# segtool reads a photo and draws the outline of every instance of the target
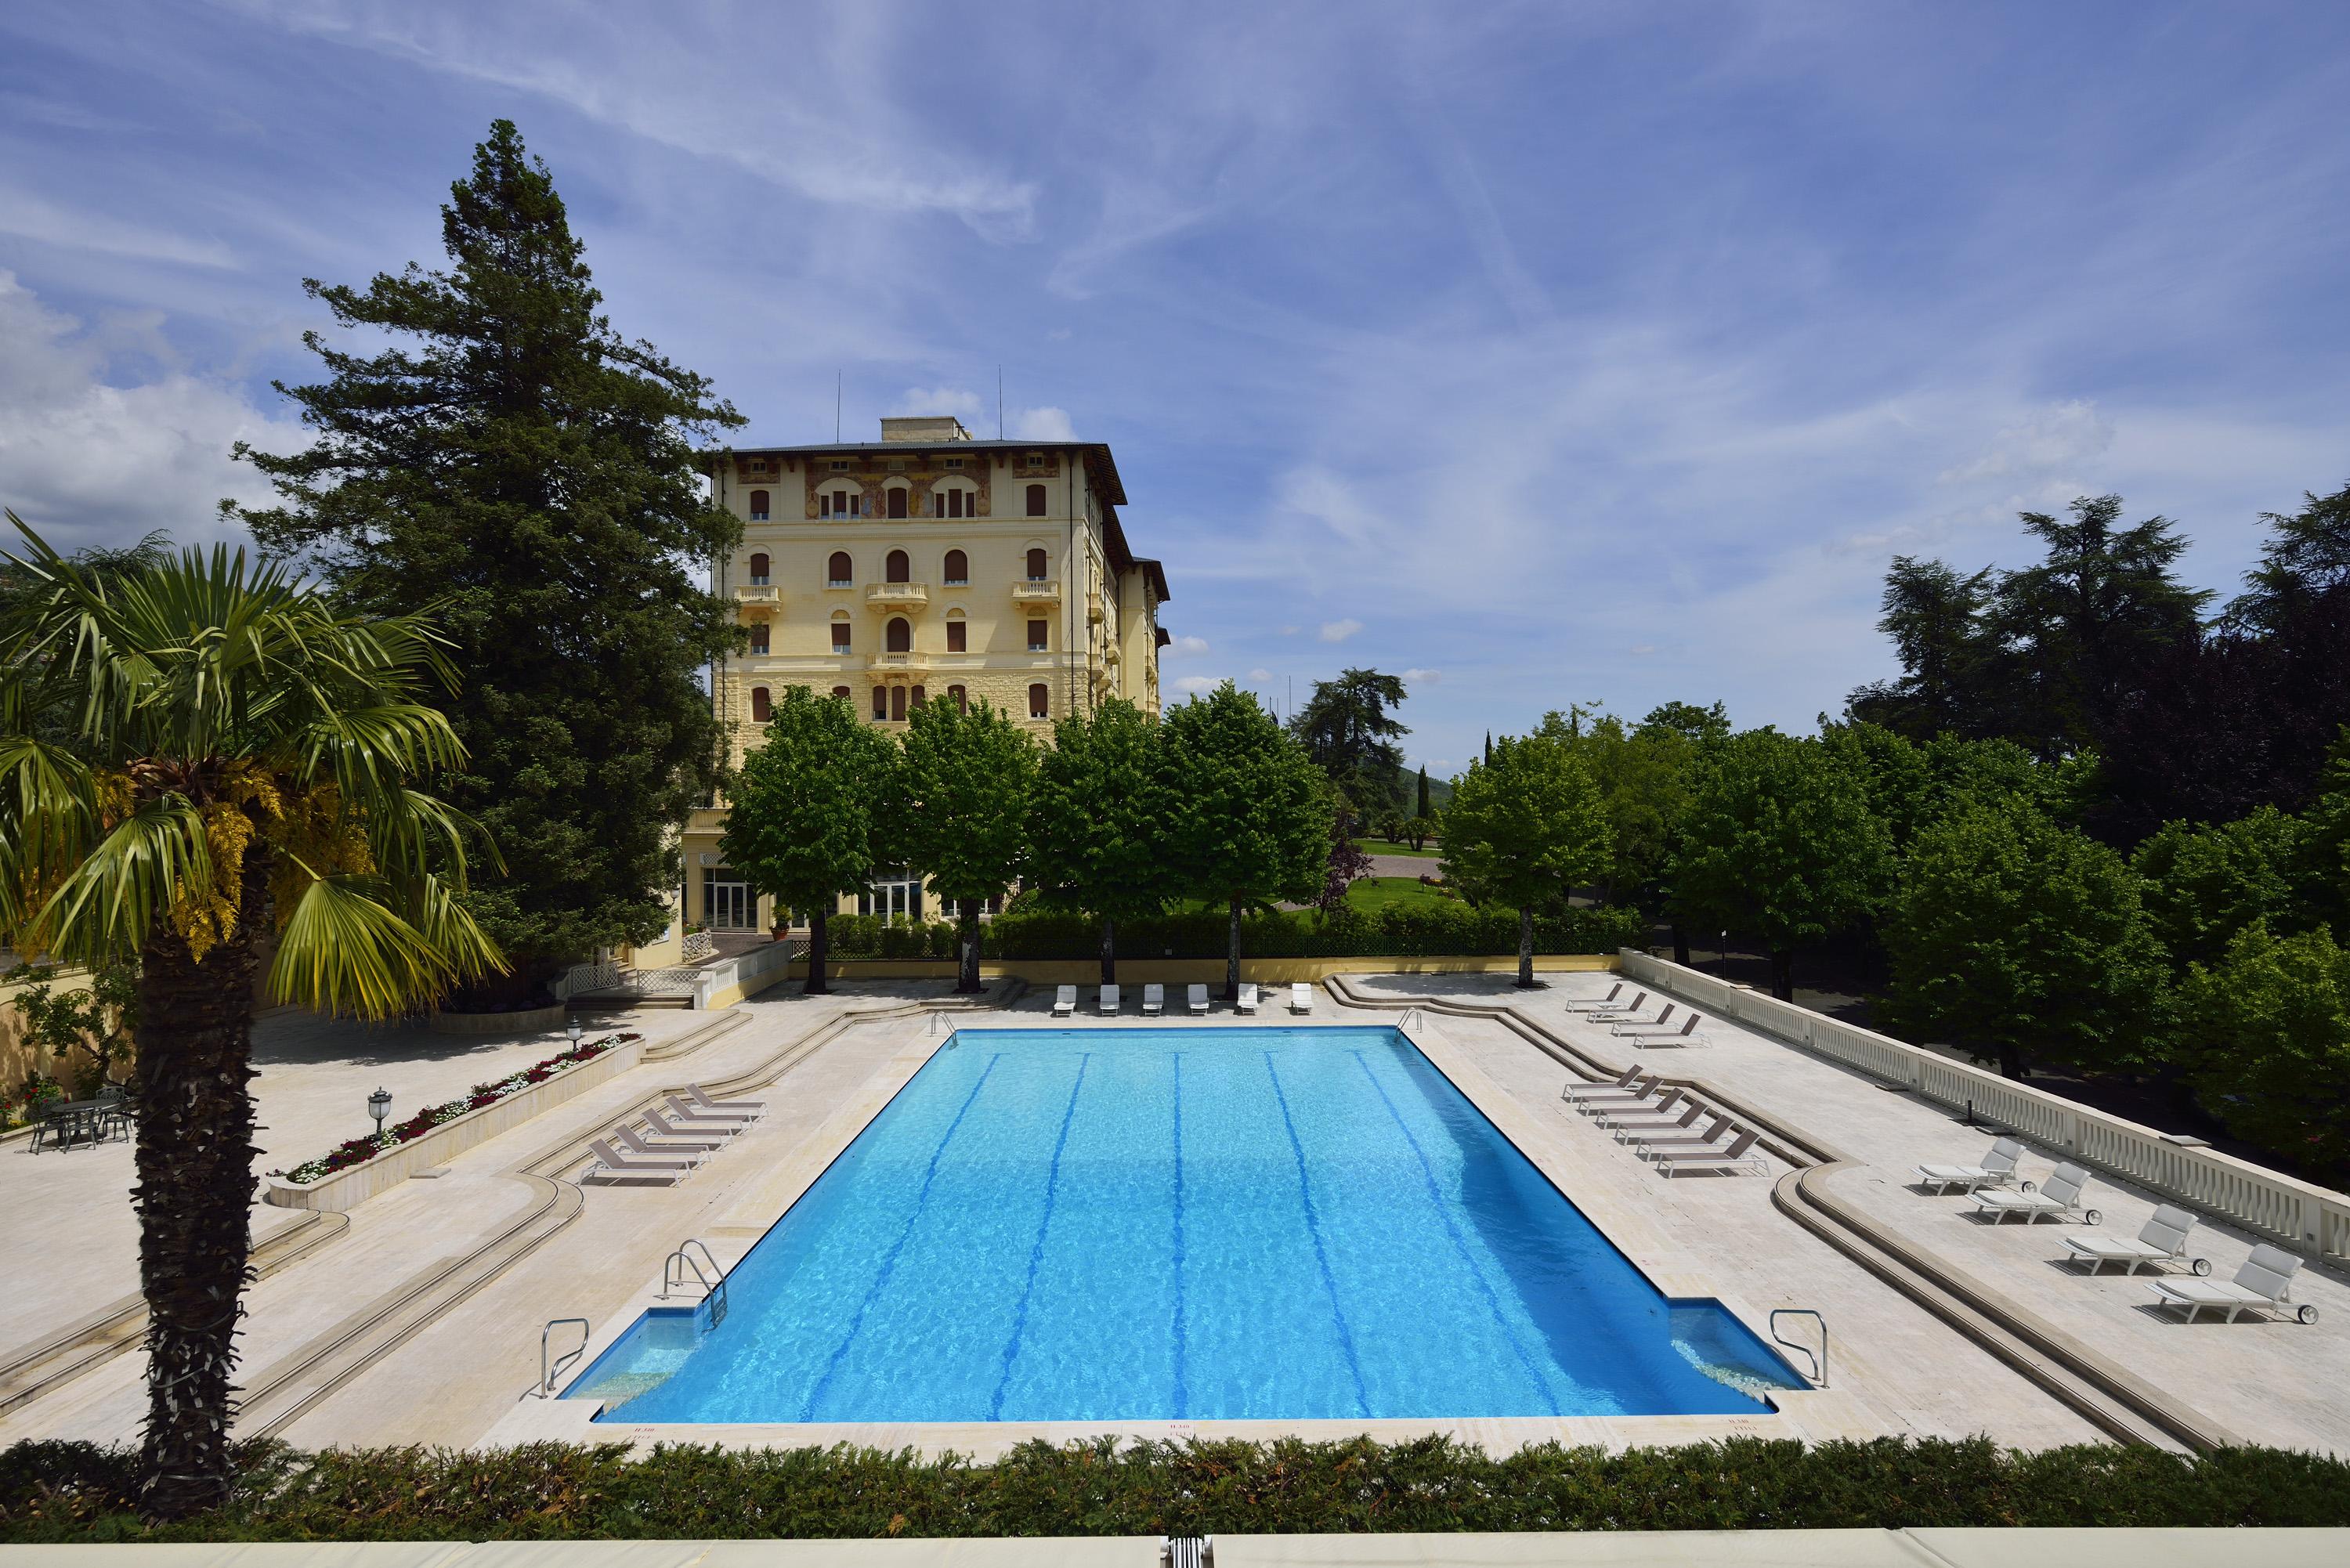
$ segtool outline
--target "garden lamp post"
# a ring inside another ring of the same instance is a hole
[[[387,1089],[380,1086],[369,1096],[367,1103],[368,1108],[375,1122],[377,1134],[381,1135],[383,1123],[393,1097]]]
[[[579,1044],[582,1030],[579,1021],[574,1016],[567,1022],[567,1032],[570,1044],[575,1048]]]

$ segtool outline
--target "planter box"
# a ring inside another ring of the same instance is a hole
[[[347,1210],[408,1179],[417,1171],[432,1168],[638,1065],[646,1043],[640,1039],[621,1045],[498,1101],[463,1114],[410,1142],[378,1154],[374,1158],[298,1187],[276,1177],[268,1179],[264,1199],[274,1205],[298,1209]]]
[[[461,1035],[473,1035],[509,1033],[534,1033],[562,1027],[567,1018],[567,1007],[559,1002],[542,1008],[484,1013],[435,1012],[429,1017],[428,1027],[433,1033]]]

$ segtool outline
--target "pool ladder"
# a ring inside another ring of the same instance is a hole
[[[542,1332],[541,1376],[536,1394],[540,1398],[550,1397],[555,1381],[583,1356],[590,1337],[590,1324],[583,1317],[565,1317],[547,1321]],[[575,1325],[580,1330],[578,1345],[549,1362],[551,1336],[556,1328]]]
[[[1813,1363],[1813,1383],[1822,1389],[1828,1387],[1827,1370],[1829,1334],[1823,1315],[1817,1310],[1783,1307],[1773,1310],[1769,1315],[1769,1325],[1773,1340],[1783,1347],[1801,1352]],[[1779,1320],[1783,1317],[1810,1317],[1818,1328],[1819,1345],[1815,1354],[1806,1343],[1786,1337],[1780,1333]]]
[[[681,1291],[691,1274],[691,1282],[701,1286],[702,1299],[710,1304],[710,1326],[713,1328],[724,1320],[728,1305],[726,1272],[720,1267],[705,1243],[697,1238],[690,1238],[665,1259],[660,1298],[669,1299],[674,1288]]]

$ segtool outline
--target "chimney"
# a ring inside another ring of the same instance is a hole
[[[973,438],[955,416],[885,417],[880,421],[882,441],[886,443],[913,443],[932,444],[952,441],[969,441]]]

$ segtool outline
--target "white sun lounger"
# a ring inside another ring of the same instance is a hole
[[[2227,1322],[2233,1322],[2242,1312],[2258,1309],[2288,1313],[2303,1324],[2314,1324],[2319,1316],[2315,1303],[2292,1304],[2289,1294],[2291,1280],[2303,1265],[2303,1259],[2272,1245],[2258,1244],[2230,1282],[2201,1279],[2150,1281],[2158,1306],[2179,1309],[2190,1323],[2201,1310],[2224,1311]]]
[[[609,1137],[628,1154],[652,1159],[670,1158],[686,1158],[690,1163],[699,1163],[722,1139],[650,1142],[625,1124],[610,1128]]]
[[[1192,983],[1188,986],[1186,994],[1189,1012],[1194,1015],[1206,1015],[1210,1010],[1210,1000],[1207,986],[1203,983]]]
[[[1647,1004],[1648,993],[1642,991],[1636,993],[1630,1002],[1619,1005],[1589,1010],[1583,1014],[1586,1021],[1612,1023],[1637,1022],[1641,1009]]]
[[[1987,1213],[1995,1224],[2011,1216],[2020,1216],[2028,1223],[2035,1223],[2039,1218],[2076,1219],[2095,1227],[2103,1220],[2100,1211],[2083,1206],[2080,1199],[2089,1179],[2085,1168],[2070,1163],[2060,1166],[2037,1191],[1978,1190],[1970,1194],[1981,1213]]]
[[[1146,983],[1143,992],[1142,1010],[1143,1016],[1156,1016],[1163,1013],[1164,1002],[1164,987],[1162,983]]]
[[[1692,1012],[1684,1013],[1681,1024],[1677,1028],[1665,1029],[1617,1026],[1613,1032],[1619,1036],[1628,1037],[1636,1047],[1679,1047],[1707,1043],[1704,1035],[1696,1033],[1702,1018]]]
[[[1768,1174],[1768,1162],[1762,1156],[1752,1152],[1759,1136],[1755,1128],[1742,1129],[1725,1150],[1677,1151],[1661,1149],[1652,1152],[1651,1160],[1665,1177],[1708,1171],[1731,1173],[1746,1168],[1756,1174]]]
[[[760,1114],[722,1110],[715,1111],[701,1109],[675,1094],[666,1096],[666,1102],[673,1115],[681,1120],[714,1124],[731,1124],[739,1129],[757,1120]]]
[[[1253,982],[1245,982],[1240,985],[1236,1011],[1244,1014],[1253,1014],[1259,1007],[1259,987]]]
[[[1100,985],[1097,996],[1097,1012],[1102,1015],[1115,1014],[1120,1011],[1121,1002],[1120,989],[1118,985],[1112,983]]]
[[[1915,1168],[1922,1184],[1946,1192],[1953,1187],[1970,1191],[1983,1187],[2004,1187],[2015,1181],[2024,1148],[2021,1141],[2010,1136],[1997,1138],[1981,1165],[1969,1167],[1934,1164],[1920,1165]]]
[[[605,1138],[591,1139],[589,1147],[596,1162],[581,1177],[582,1181],[631,1179],[672,1184],[681,1179],[693,1168],[691,1162],[678,1159],[651,1160],[624,1153]]]
[[[1656,1019],[1641,1022],[1623,1022],[1611,1023],[1610,1033],[1618,1036],[1636,1034],[1646,1031],[1664,1028],[1668,1025],[1675,1011],[1676,1003],[1665,1002]]]
[[[1612,1010],[1625,989],[1621,981],[1612,985],[1605,994],[1597,998],[1569,999],[1563,1003],[1565,1010],[1571,1012],[1588,1012]]]
[[[1310,1013],[1313,1010],[1313,986],[1308,982],[1300,981],[1290,984],[1289,1009],[1294,1013]]]
[[[2106,1262],[2122,1263],[2126,1272],[2135,1273],[2139,1266],[2184,1262],[2188,1238],[2196,1221],[2193,1214],[2174,1205],[2159,1206],[2135,1240],[2102,1235],[2064,1237],[2062,1241],[2074,1261],[2086,1262],[2094,1274]],[[2188,1265],[2195,1276],[2208,1276],[2211,1267],[2209,1259],[2196,1258]]]
[[[691,1142],[712,1135],[731,1137],[743,1130],[743,1124],[710,1122],[674,1126],[657,1109],[647,1109],[642,1116],[650,1130],[658,1137]]]
[[[745,1113],[754,1121],[764,1115],[764,1101],[712,1098],[700,1085],[688,1085],[685,1090],[686,1098],[696,1106],[711,1113]]]
[[[1074,984],[1064,984],[1056,987],[1052,1012],[1055,1017],[1073,1016],[1077,1003],[1077,987]]]

